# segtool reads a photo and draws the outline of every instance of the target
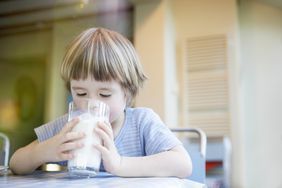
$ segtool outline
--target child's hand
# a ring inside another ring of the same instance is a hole
[[[80,140],[85,136],[84,133],[78,132],[71,132],[72,128],[80,121],[77,119],[73,119],[73,120],[67,123],[57,135],[47,140],[45,144],[47,145],[46,148],[47,153],[46,154],[48,158],[47,161],[57,162],[71,159],[74,157],[71,153],[72,150],[83,147],[83,143]]]
[[[102,145],[94,145],[95,148],[101,152],[103,163],[104,167],[106,171],[116,175],[121,165],[121,157],[118,152],[114,143],[114,139],[113,132],[111,125],[104,122],[99,122],[97,128],[94,129],[94,130],[100,137],[102,140]]]

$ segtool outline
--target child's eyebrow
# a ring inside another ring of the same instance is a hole
[[[72,89],[76,89],[74,90],[81,89],[81,90],[86,88],[81,87],[72,87]]]
[[[107,91],[112,91],[114,89],[110,87],[102,87],[104,88],[99,88],[99,90],[104,91],[104,90]]]

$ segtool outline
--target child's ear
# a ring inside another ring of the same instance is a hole
[[[124,93],[124,98],[126,102],[126,107],[131,107],[132,105],[132,98],[130,92],[127,90],[125,90]]]

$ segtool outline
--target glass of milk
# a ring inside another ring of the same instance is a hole
[[[79,119],[79,123],[74,127],[72,131],[80,132],[84,132],[86,136],[83,138],[83,142],[84,146],[83,147],[73,151],[75,157],[68,161],[68,171],[71,176],[92,177],[96,175],[99,170],[101,161],[101,153],[92,146],[97,143],[101,144],[101,140],[98,135],[94,132],[94,128],[98,122],[109,122],[109,109],[108,105],[100,101],[94,100],[86,100],[77,105],[73,102],[69,102],[69,121],[76,117],[80,118]]]

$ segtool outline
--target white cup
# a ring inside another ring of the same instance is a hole
[[[100,101],[94,100],[86,100],[77,105],[73,102],[69,102],[69,121],[76,117],[80,118],[79,119],[79,123],[74,127],[72,131],[85,133],[85,138],[83,138],[83,142],[84,146],[81,148],[72,151],[75,157],[68,161],[68,171],[71,176],[92,177],[96,175],[99,170],[101,161],[101,156],[100,152],[93,147],[94,144],[101,144],[101,140],[99,136],[94,132],[94,128],[98,122],[109,122],[109,107],[104,103]]]

